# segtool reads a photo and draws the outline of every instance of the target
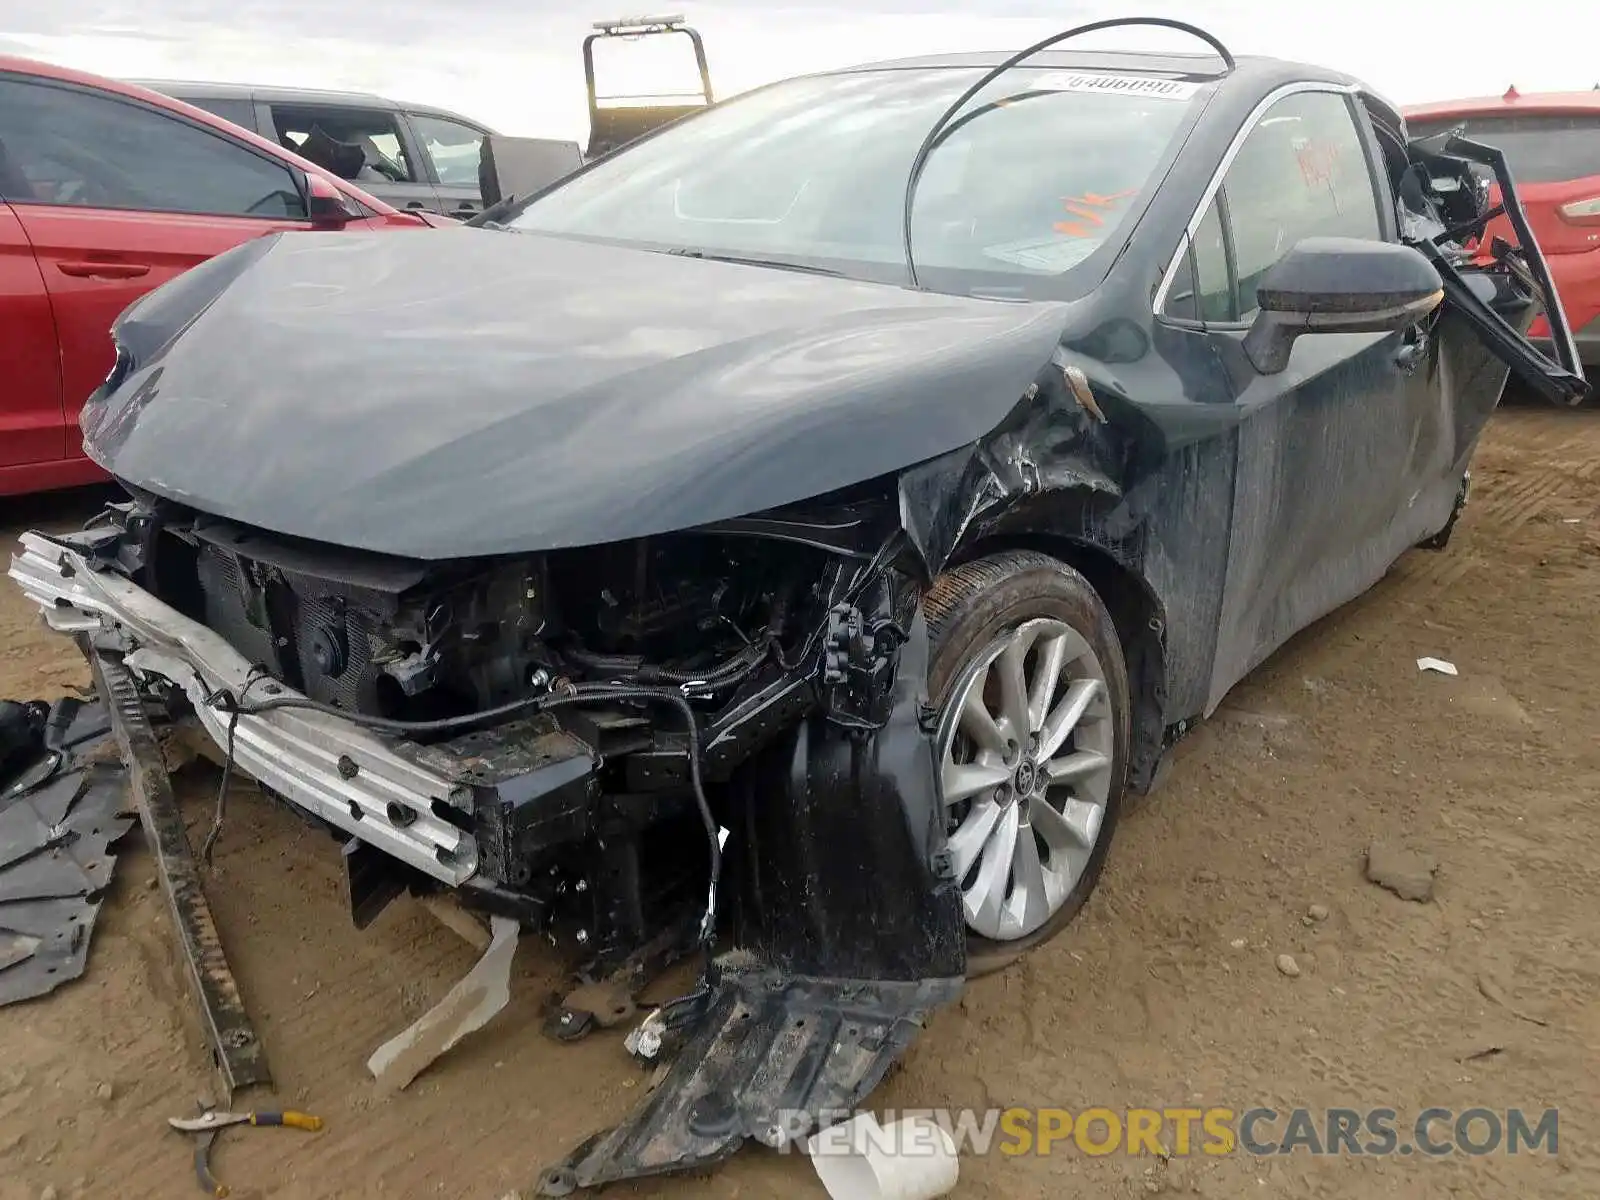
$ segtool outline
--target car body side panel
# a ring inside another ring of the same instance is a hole
[[[62,396],[61,359],[55,321],[39,264],[23,224],[14,209],[0,199],[0,353],[4,382],[0,389],[0,468],[61,459],[66,444]]]
[[[1084,321],[1094,332],[1075,339],[1037,379],[1035,394],[976,447],[900,473],[901,518],[931,573],[950,561],[971,559],[995,544],[1035,544],[1072,556],[1071,545],[1105,557],[1146,600],[1153,628],[1124,631],[1150,640],[1158,694],[1147,696],[1149,727],[1135,727],[1134,777],[1154,766],[1164,728],[1199,713],[1209,695],[1233,518],[1238,414],[1219,360],[1204,333],[1156,324],[1148,336],[1125,323]],[[1083,407],[1064,384],[1067,367],[1081,372],[1092,388],[1097,412]],[[1145,396],[1167,397],[1164,406],[1142,402]]]
[[[1401,495],[1410,488],[1406,461],[1420,424],[1408,410],[1394,358],[1401,335],[1327,334],[1301,338],[1282,377],[1253,378],[1240,393],[1234,522],[1216,656],[1205,711],[1213,710],[1227,691],[1296,632],[1372,586],[1408,541],[1401,527],[1418,521]],[[1408,540],[1413,542],[1442,525],[1447,513]]]
[[[72,206],[20,205],[16,208],[33,242],[55,314],[60,337],[67,454],[82,455],[79,414],[86,399],[107,378],[115,357],[110,331],[115,319],[141,296],[206,259],[265,233],[306,227],[303,222],[184,214],[101,210]],[[93,264],[105,264],[105,275],[92,274]]]
[[[1571,324],[1580,362],[1588,375],[1600,370],[1600,246],[1590,252],[1550,256],[1549,267]],[[1554,354],[1547,320],[1541,314],[1530,329],[1533,339],[1547,355]]]
[[[1177,448],[1165,464],[1151,495],[1150,531],[1142,567],[1153,590],[1162,602],[1166,644],[1164,678],[1163,725],[1174,725],[1201,711],[1216,658],[1225,592],[1226,566],[1237,518],[1234,477],[1239,433],[1232,430]]]
[[[1485,346],[1472,323],[1448,305],[1416,329],[1389,334],[1321,334],[1300,339],[1285,377],[1260,377],[1238,362],[1237,334],[1205,334],[1155,323],[1153,354],[1131,337],[1081,337],[1073,343],[1110,419],[1110,432],[1067,435],[1072,419],[1060,410],[1017,446],[997,434],[971,466],[942,468],[949,512],[910,523],[925,544],[1045,531],[1092,546],[1143,576],[1156,601],[1165,630],[1163,719],[1173,725],[1210,711],[1236,683],[1298,631],[1373,586],[1408,548],[1438,532],[1450,519],[1466,466],[1503,389],[1508,366]],[[941,491],[920,467],[918,486],[902,498],[902,510],[916,514],[914,499]],[[1397,234],[1387,174],[1378,174],[1387,234]],[[1123,302],[1109,286],[1089,302],[1094,311],[1119,312]],[[1094,326],[1093,314],[1083,313],[1074,326]],[[1527,323],[1502,308],[1518,330]]]
[[[77,456],[14,466],[0,466],[0,497],[18,495],[109,482],[106,473],[88,457]]]

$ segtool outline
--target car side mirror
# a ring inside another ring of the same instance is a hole
[[[307,218],[315,229],[338,229],[361,217],[361,213],[357,212],[345,194],[326,179],[316,174],[308,174],[306,194]]]
[[[1264,275],[1257,292],[1260,310],[1242,344],[1247,357],[1260,374],[1277,374],[1286,369],[1295,340],[1303,334],[1329,332],[1393,332],[1417,323],[1443,300],[1443,283],[1436,269],[1421,253],[1407,246],[1373,240],[1315,236],[1301,240]]]

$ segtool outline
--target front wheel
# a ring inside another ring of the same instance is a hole
[[[1035,552],[1016,550],[964,564],[939,577],[924,602],[931,639],[930,694],[940,714],[936,742],[949,847],[968,925],[969,975],[997,970],[1062,930],[1081,908],[1098,880],[1117,822],[1125,786],[1130,726],[1127,675],[1122,649],[1108,611],[1088,581],[1062,562]]]

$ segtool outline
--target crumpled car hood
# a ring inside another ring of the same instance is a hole
[[[131,307],[116,327],[126,360],[82,415],[89,456],[126,482],[205,511],[289,535],[424,560],[584,546],[681,529],[809,498],[949,451],[985,435],[1010,411],[1056,347],[1071,306],[960,298],[786,270],[717,262],[539,236],[464,229],[401,237],[386,233],[270,235],[207,262]]]

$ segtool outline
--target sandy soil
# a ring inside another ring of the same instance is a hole
[[[1473,500],[1447,553],[1412,553],[1373,592],[1294,640],[1185,743],[1169,784],[1126,818],[1100,890],[1069,933],[1009,971],[974,984],[960,1008],[940,1015],[878,1097],[880,1106],[1227,1106],[1560,1107],[1560,1154],[1481,1159],[1090,1158],[1071,1150],[1048,1157],[967,1159],[958,1197],[1592,1197],[1600,1194],[1600,948],[1593,937],[1600,908],[1600,742],[1595,737],[1600,579],[1600,416],[1532,408],[1503,411],[1478,458]],[[645,1082],[612,1033],[560,1047],[537,1033],[538,1011],[557,978],[537,943],[521,947],[512,1007],[396,1098],[377,1098],[362,1065],[372,1049],[439,997],[472,960],[467,945],[419,910],[397,903],[365,934],[351,929],[343,905],[336,845],[244,787],[235,796],[210,895],[285,1101],[324,1115],[327,1132],[235,1131],[220,1141],[217,1166],[238,1197],[496,1197],[530,1187],[539,1167],[630,1106]],[[44,1000],[0,1011],[0,1198],[194,1195],[186,1142],[165,1127],[207,1084],[150,859],[134,834],[127,843],[84,978]],[[52,695],[87,678],[69,646],[40,632],[10,586],[0,587],[0,696]],[[717,1175],[616,1189],[624,1197],[822,1196],[807,1163],[749,1148]],[[1435,901],[1411,905],[1363,880],[1363,851],[1375,836],[1399,838],[1441,861]],[[78,523],[95,508],[79,495],[0,508],[0,527]],[[182,787],[192,826],[206,821],[217,777],[201,768]],[[1419,654],[1454,660],[1460,678],[1418,673]],[[1274,967],[1281,952],[1301,964],[1297,979]],[[1303,920],[1313,904],[1331,910],[1325,921]]]

